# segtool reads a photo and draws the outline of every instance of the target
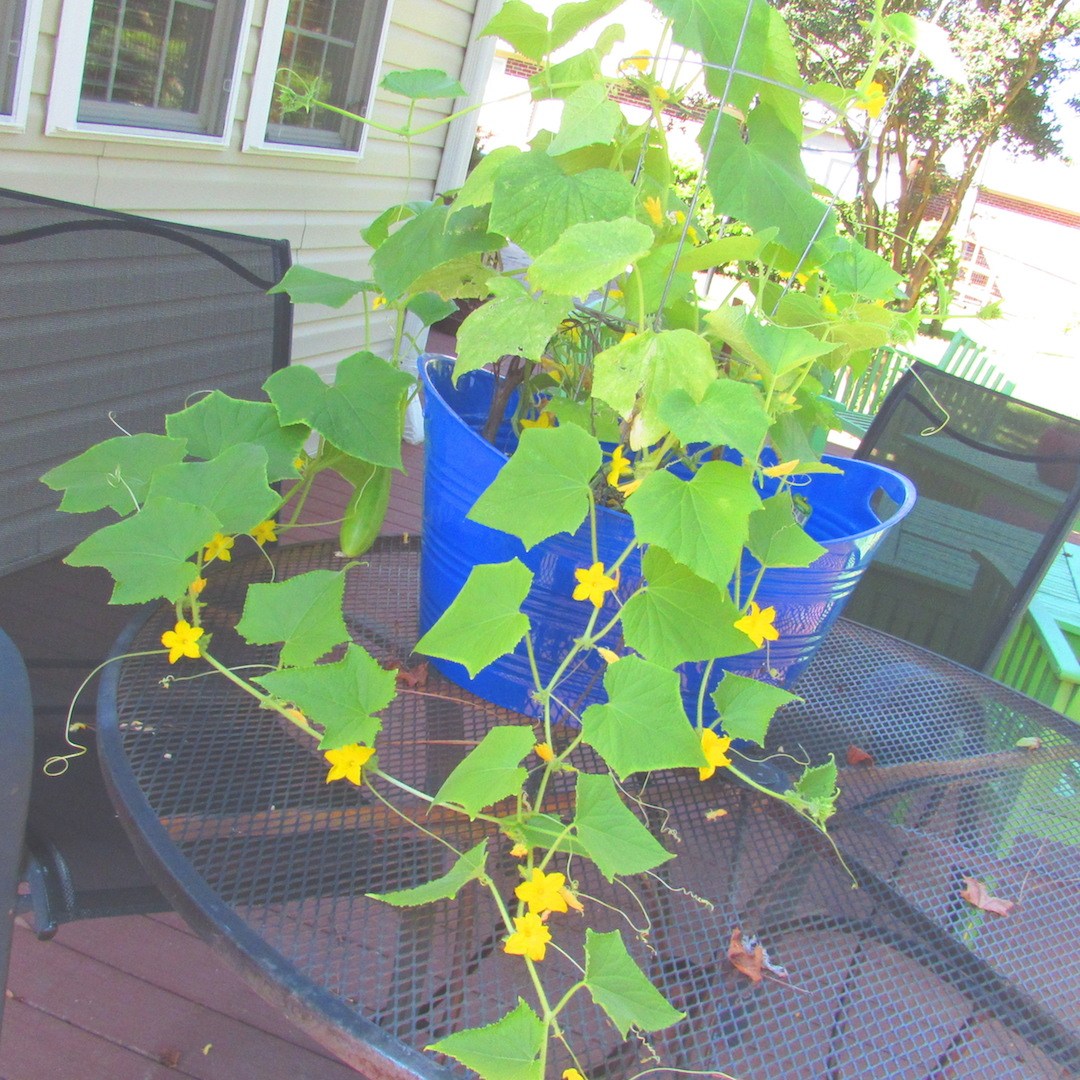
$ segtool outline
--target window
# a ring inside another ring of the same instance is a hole
[[[220,141],[227,137],[238,70],[240,33],[248,27],[246,0],[68,0],[63,6],[49,117],[49,130],[96,130],[157,132]]]
[[[22,127],[25,123],[29,100],[34,46],[37,36],[40,13],[40,0],[9,0],[0,4],[0,125]]]
[[[322,108],[284,114],[274,83],[291,71],[295,88],[313,86],[319,99],[350,112],[366,114],[371,103],[387,19],[387,0],[271,0],[256,74],[246,146],[267,149],[299,149],[356,152],[362,146],[363,126]]]

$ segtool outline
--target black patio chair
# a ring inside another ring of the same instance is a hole
[[[4,824],[0,830],[0,958],[0,1027],[2,1025],[12,926],[20,873],[22,841],[30,790],[33,732],[29,683],[24,663],[16,646],[4,631],[0,629],[0,820]]]
[[[289,244],[136,217],[0,189],[0,367],[5,392],[0,400],[0,428],[5,466],[0,472],[0,603],[5,627],[26,659],[34,705],[34,769],[26,834],[24,871],[36,928],[42,937],[72,919],[166,909],[167,904],[144,873],[117,821],[98,769],[92,732],[95,687],[81,692],[71,719],[90,726],[73,737],[89,751],[71,759],[61,776],[44,775],[46,760],[75,751],[64,742],[69,704],[87,676],[104,659],[131,611],[106,605],[110,590],[105,573],[66,567],[59,558],[111,516],[58,514],[58,496],[38,482],[42,473],[105,438],[126,432],[163,431],[163,417],[202,392],[217,388],[235,396],[256,396],[269,373],[289,362],[292,308],[286,296],[266,294],[290,266]]]
[[[918,362],[904,375],[885,402],[854,456],[894,468],[911,478],[920,494],[915,508],[887,537],[848,605],[845,615],[980,670],[988,671],[1080,513],[1080,422],[970,382]]]

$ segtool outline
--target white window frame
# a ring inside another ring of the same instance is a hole
[[[125,125],[121,123],[84,121],[78,118],[90,28],[93,0],[63,0],[45,130],[47,135],[103,137],[140,142],[177,142],[212,148],[227,147],[230,143],[242,73],[243,60],[251,30],[253,0],[241,0],[240,29],[226,94],[222,135],[214,135],[150,127]]]
[[[242,149],[248,151],[338,159],[361,159],[365,152],[368,136],[368,125],[361,125],[357,149],[326,147],[266,140],[266,135],[275,89],[277,66],[285,31],[289,0],[269,0],[254,77]],[[382,66],[384,50],[391,21],[393,0],[387,0],[384,16],[375,47],[368,97],[369,105],[373,105]]]
[[[28,114],[34,65],[37,49],[42,5],[41,0],[27,0],[21,37],[18,43],[18,53],[12,105],[11,113],[0,113],[0,130],[25,130]],[[9,43],[0,42],[0,48]]]

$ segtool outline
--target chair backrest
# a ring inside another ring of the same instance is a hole
[[[19,650],[4,631],[0,628],[0,1022],[2,1022],[13,918],[20,872],[21,851],[31,783],[33,720],[28,676]]]
[[[900,380],[874,421],[855,456],[893,467],[913,480],[920,496],[914,510],[887,536],[844,614],[979,669],[990,669],[1002,644],[1064,541],[1080,509],[1080,422],[953,376],[930,365],[918,363]]]
[[[128,432],[161,431],[163,414],[181,408],[188,396],[215,387],[237,396],[255,395],[270,371],[289,362],[292,311],[286,295],[265,295],[290,265],[288,243],[160,222],[0,189],[0,369],[5,390],[0,399],[0,426],[6,465],[0,473],[0,574],[65,551],[108,519],[55,513],[59,498],[38,482],[41,474],[104,438]]]
[[[126,432],[162,432],[164,414],[181,409],[190,396],[217,388],[239,397],[257,397],[270,372],[288,363],[291,344],[291,305],[286,295],[266,295],[289,267],[288,243],[178,225],[0,190],[0,437],[5,467],[0,472],[0,611],[27,664],[34,704],[34,763],[25,846],[30,899],[38,932],[45,937],[58,923],[76,918],[162,909],[166,905],[143,871],[118,823],[95,760],[93,689],[79,696],[74,719],[87,725],[88,753],[59,776],[43,776],[42,762],[64,752],[68,707],[84,678],[101,662],[132,612],[106,606],[109,582],[100,571],[68,568],[58,558],[111,516],[58,514],[58,495],[39,482],[41,474],[103,439]]]

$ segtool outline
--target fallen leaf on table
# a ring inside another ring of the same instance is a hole
[[[1016,740],[1015,747],[1035,750],[1042,747],[1042,740],[1038,737],[1027,737]]]
[[[714,810],[710,811],[705,814],[705,819],[708,821],[715,821],[728,815],[728,810],[724,808],[719,808]]]
[[[960,896],[977,908],[985,911],[1001,915],[1009,915],[1016,905],[1013,901],[991,896],[986,886],[975,878],[963,877],[965,887]]]
[[[846,756],[847,764],[851,766],[857,766],[864,765],[871,766],[875,763],[872,755],[859,747],[853,745],[849,745]]]

